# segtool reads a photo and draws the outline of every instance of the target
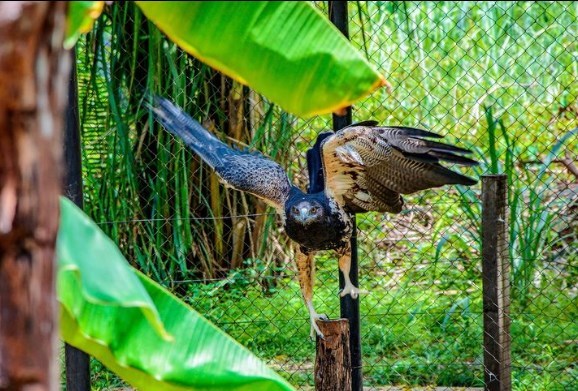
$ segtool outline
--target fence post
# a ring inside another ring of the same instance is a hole
[[[484,376],[485,390],[492,391],[511,391],[510,327],[510,319],[509,315],[510,299],[509,264],[507,236],[507,221],[508,217],[507,202],[507,175],[484,175],[482,179],[482,263],[483,285],[484,357]]]
[[[336,319],[317,323],[321,331],[324,335],[324,339],[317,338],[316,351],[315,374],[315,390],[320,391],[350,390],[352,381],[351,374],[351,356],[349,346],[349,323],[347,319]]]
[[[76,69],[76,60],[75,49],[71,49],[72,62],[69,86],[68,104],[66,109],[64,139],[64,187],[65,195],[77,205],[82,208],[83,200],[81,150],[78,105],[78,97]],[[89,356],[82,351],[77,349],[71,345],[65,344],[66,391],[90,391],[90,381]]]
[[[355,391],[359,391],[363,390],[362,365],[359,306],[360,298],[354,300],[348,295],[340,299],[341,313],[341,317],[349,320],[350,338],[349,338],[351,358],[351,390]],[[349,24],[348,11],[348,1],[329,1],[328,4],[330,21],[349,39],[348,22]],[[358,286],[358,265],[357,242],[357,236],[355,216],[352,214],[353,228],[351,243],[351,266],[350,277],[353,284]],[[352,123],[352,109],[351,106],[346,109],[346,114],[342,116],[333,115],[333,129],[336,131]],[[344,280],[341,271],[339,277],[340,290],[344,287]]]

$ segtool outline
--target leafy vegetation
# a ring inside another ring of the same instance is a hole
[[[79,52],[84,140],[85,188],[87,210],[118,243],[129,260],[142,271],[184,297],[191,305],[269,363],[295,385],[312,384],[314,345],[308,341],[308,323],[291,263],[292,253],[271,214],[259,202],[219,187],[215,177],[186,150],[162,132],[157,133],[133,93],[139,87],[158,87],[224,139],[233,139],[264,152],[290,169],[293,181],[306,184],[304,153],[320,131],[330,128],[328,116],[305,121],[286,114],[257,95],[180,53],[129,4],[106,14]],[[578,137],[570,132],[577,125],[578,71],[573,53],[578,50],[577,4],[565,2],[361,2],[351,5],[351,39],[394,87],[391,94],[381,90],[354,108],[354,120],[374,118],[383,123],[421,126],[446,136],[450,141],[471,146],[482,163],[475,173],[506,172],[511,184],[510,201],[513,301],[511,309],[514,389],[519,390],[567,390],[578,385],[578,370],[575,363],[578,308],[578,243],[576,179],[557,159],[576,156]],[[361,297],[362,333],[365,378],[368,385],[403,384],[409,385],[480,386],[483,379],[478,185],[471,189],[446,188],[406,198],[408,207],[400,216],[358,215],[361,287],[371,292]],[[319,311],[338,317],[337,264],[330,253],[318,263],[316,298]],[[96,387],[106,388],[111,380],[106,371],[98,369]]]
[[[434,275],[430,269],[411,270],[407,278],[410,282],[404,281],[388,295],[376,289],[362,298],[361,319],[364,363],[366,384],[375,386],[392,384],[423,385],[483,386],[482,345],[482,307],[479,289],[467,294],[456,286],[449,283],[450,277],[463,278],[459,272],[440,271],[437,276],[445,279],[444,290],[425,289]],[[307,339],[307,315],[297,294],[299,285],[290,277],[280,282],[274,295],[267,295],[249,279],[238,276],[229,281],[232,290],[223,289],[223,283],[197,284],[191,287],[190,297],[199,311],[206,315],[239,341],[264,358],[293,384],[312,384],[312,367],[314,360],[314,344]],[[575,382],[576,373],[572,366],[575,349],[560,342],[573,340],[578,330],[574,320],[578,312],[572,298],[563,296],[552,290],[548,290],[535,297],[530,308],[521,313],[519,306],[512,308],[513,319],[512,334],[515,365],[513,376],[518,389],[525,389],[530,384],[537,389],[566,389]],[[340,313],[335,304],[336,298],[334,262],[329,261],[322,262],[322,271],[317,278],[326,283],[316,286],[316,295],[322,298],[320,309],[335,317]],[[363,287],[385,285],[377,276],[364,276]]]
[[[532,289],[536,280],[549,269],[547,262],[556,263],[556,259],[544,257],[549,247],[554,248],[557,244],[567,242],[571,243],[577,239],[573,232],[562,233],[554,231],[553,226],[561,207],[560,200],[554,198],[549,190],[554,184],[554,178],[546,175],[551,164],[570,139],[578,134],[578,128],[574,128],[561,136],[544,157],[544,161],[536,171],[523,166],[518,169],[515,165],[523,149],[515,140],[511,140],[507,130],[501,120],[497,120],[493,117],[491,108],[486,108],[486,115],[488,126],[488,160],[483,162],[479,171],[491,174],[506,174],[508,179],[509,231],[509,254],[511,262],[513,291],[514,298],[518,300],[524,309],[532,298]],[[474,227],[479,218],[482,204],[471,189],[460,189],[460,194],[465,204],[469,205],[466,212]],[[559,258],[564,255],[574,256],[567,247],[551,256]],[[506,149],[500,152],[497,148],[497,139],[502,139]],[[476,244],[481,252],[481,233],[473,233],[477,237]],[[505,156],[504,164],[500,162],[499,156]],[[562,271],[568,274],[568,269]]]
[[[347,106],[386,84],[385,80],[341,34],[337,34],[328,20],[307,2],[198,2],[192,3],[174,2],[169,5],[161,3],[137,2],[144,14],[182,48],[207,64],[238,81],[251,86],[254,90],[268,97],[289,112],[304,117],[332,112],[341,112]]]
[[[61,221],[58,238],[58,300],[61,306],[60,329],[64,340],[100,360],[137,388],[153,390],[185,390],[194,389],[215,390],[228,389],[245,390],[259,388],[271,390],[293,390],[291,386],[252,354],[200,315],[149,278],[130,267],[114,243],[81,211],[70,201],[63,198],[61,202]]]
[[[271,252],[263,245],[274,222],[267,214],[263,204],[220,187],[216,176],[191,156],[182,145],[173,142],[166,133],[152,128],[152,119],[142,106],[141,97],[144,90],[160,90],[187,110],[205,118],[205,123],[211,130],[224,129],[223,136],[234,138],[241,143],[268,150],[273,158],[284,162],[289,152],[282,148],[288,137],[289,119],[287,115],[273,115],[280,111],[263,100],[249,99],[254,93],[186,55],[164,39],[159,31],[131,3],[107,9],[85,41],[80,42],[78,51],[81,119],[83,133],[86,194],[88,212],[119,245],[128,258],[141,270],[161,282],[174,288],[175,282],[195,278],[211,279],[223,276],[228,269],[240,265],[245,258],[258,258],[273,262]],[[245,123],[252,124],[250,133]]]
[[[154,389],[209,389],[236,388],[291,389],[290,385],[269,369],[260,361],[144,274],[132,272],[114,244],[93,225],[89,218],[77,211],[69,200],[62,203],[62,229],[59,234],[59,260],[58,297],[61,304],[62,335],[67,342],[86,351],[136,386]],[[248,67],[244,55],[249,52],[267,67],[256,73],[267,82],[266,93],[299,113],[335,110],[382,84],[382,77],[371,68],[365,59],[307,3],[241,4],[231,2],[207,5],[191,4],[140,4],[151,20],[168,30],[170,37],[184,48],[241,80],[247,77],[251,84],[263,85],[255,81],[255,70]],[[284,34],[315,32],[315,39],[298,40],[295,54],[306,60],[288,60],[295,65],[330,68],[344,77],[335,84],[335,78],[324,76],[324,81],[304,79],[296,66],[284,83],[275,78],[273,71],[288,67],[286,55],[270,55],[277,49],[280,29],[270,37],[262,38],[281,24],[285,27]],[[85,32],[102,11],[103,2],[85,2],[70,5],[67,46],[71,46],[81,32]],[[106,83],[104,93],[111,103],[109,107],[119,121],[121,107],[114,104],[133,92],[110,89],[124,85],[125,81],[121,73],[107,80],[108,64],[101,63]],[[221,37],[211,46],[209,37],[199,37],[207,30],[218,25],[231,27],[234,20],[240,21],[223,42]],[[130,166],[134,157],[127,147],[132,143],[129,124],[117,122],[116,127]],[[98,47],[96,58],[107,58],[106,44]],[[97,31],[97,38],[100,42],[110,28],[104,27]],[[289,90],[283,85],[299,83],[301,79],[305,80],[298,89]],[[338,86],[343,93],[332,94],[322,93]],[[94,67],[88,77],[93,81],[103,77],[94,73]],[[212,197],[211,206],[221,208],[220,201]],[[344,56],[349,67],[342,67],[339,56]],[[143,95],[142,88],[135,100],[139,105]],[[253,25],[245,24],[248,17],[258,21]],[[235,10],[233,18],[228,15],[228,24],[221,19]],[[222,255],[222,246],[216,245],[217,256]],[[215,232],[215,239],[222,237],[222,230]],[[98,94],[99,86],[95,83],[92,87]],[[319,91],[310,90],[313,82]],[[232,45],[238,39],[243,40],[241,44]],[[134,176],[132,171],[128,176],[129,182]],[[320,45],[318,39],[331,46]],[[244,237],[236,239],[242,244]],[[191,19],[195,28],[191,30]]]

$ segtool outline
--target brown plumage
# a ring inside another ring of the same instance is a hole
[[[399,213],[403,205],[401,194],[409,194],[422,190],[450,184],[474,185],[476,181],[448,169],[439,164],[440,160],[465,165],[476,165],[475,161],[460,155],[470,153],[468,150],[425,139],[425,137],[440,138],[437,134],[413,128],[366,126],[352,125],[327,138],[322,144],[322,157],[326,183],[326,193],[352,212],[376,211],[381,212]]]
[[[323,134],[308,155],[308,161],[313,160],[310,189],[307,194],[290,183],[286,173],[280,165],[258,153],[252,153],[231,148],[219,140],[175,105],[163,98],[154,98],[151,108],[159,122],[169,131],[180,138],[209,165],[214,169],[226,185],[260,197],[276,209],[283,219],[285,230],[289,237],[298,243],[297,265],[301,291],[310,315],[312,332],[322,335],[315,321],[321,317],[312,306],[315,251],[333,249],[339,254],[339,267],[344,276],[345,286],[340,294],[357,298],[359,291],[350,281],[350,240],[352,232],[350,213],[373,211],[399,213],[403,206],[402,195],[449,184],[474,185],[476,181],[441,166],[440,160],[463,165],[473,165],[477,162],[463,156],[467,150],[427,139],[441,137],[423,130],[405,127],[380,127],[373,121],[367,121],[349,126],[334,134]],[[319,180],[325,183],[317,189]]]

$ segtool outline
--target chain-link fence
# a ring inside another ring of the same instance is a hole
[[[305,154],[320,132],[331,128],[330,116],[303,121],[285,113],[260,96],[182,53],[129,4],[111,8],[78,50],[86,210],[116,242],[134,265],[165,285],[263,359],[298,388],[313,385],[314,344],[309,340],[309,318],[301,297],[293,261],[295,252],[273,212],[255,198],[221,187],[214,172],[154,122],[141,100],[145,88],[168,96],[222,139],[257,149],[286,167],[292,180],[304,189],[308,183]],[[384,124],[420,127],[441,134],[449,142],[473,149],[481,166],[463,171],[472,177],[501,171],[509,176],[509,248],[512,294],[511,323],[513,387],[518,390],[578,390],[578,250],[578,195],[577,142],[578,90],[578,3],[571,2],[349,2],[351,40],[394,86],[391,93],[381,90],[353,107],[354,121],[374,119]],[[364,385],[374,388],[391,385],[484,386],[483,358],[480,184],[471,188],[447,187],[406,197],[406,208],[398,215],[358,214],[360,275],[360,288],[368,292],[360,298]],[[318,311],[336,319],[339,315],[337,262],[333,252],[318,255],[315,302]],[[325,13],[326,3],[315,3]]]

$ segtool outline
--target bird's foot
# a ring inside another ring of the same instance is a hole
[[[329,320],[329,318],[324,314],[319,314],[315,313],[310,316],[311,321],[311,325],[310,338],[313,342],[315,339],[315,335],[319,336],[319,338],[324,339],[324,335],[323,334],[319,328],[316,322],[318,320]]]
[[[356,287],[352,284],[350,283],[348,284],[346,283],[344,288],[339,292],[340,296],[343,297],[347,295],[349,293],[352,298],[353,299],[357,299],[360,293],[363,293]]]

